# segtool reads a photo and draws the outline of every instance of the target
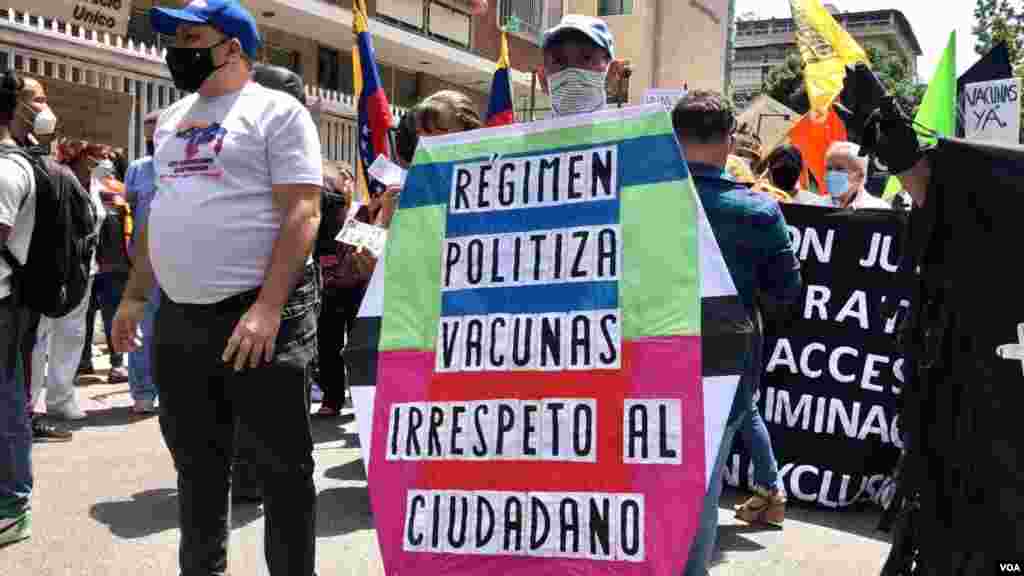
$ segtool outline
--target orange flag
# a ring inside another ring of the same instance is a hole
[[[813,175],[817,183],[818,193],[824,195],[829,194],[825,188],[825,175],[826,171],[825,154],[832,143],[846,140],[848,136],[845,125],[834,109],[830,108],[829,113],[823,123],[814,122],[808,113],[791,130],[789,135],[792,144],[800,150],[803,159],[804,171],[801,177],[801,185],[804,189],[811,190],[808,175]]]

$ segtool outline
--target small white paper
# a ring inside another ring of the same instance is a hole
[[[360,248],[364,248],[370,251],[374,257],[380,258],[383,253],[387,237],[387,230],[381,227],[369,224],[350,218],[345,223],[335,240]]]
[[[386,186],[403,186],[408,172],[383,155],[379,155],[368,169],[369,175],[376,180]]]

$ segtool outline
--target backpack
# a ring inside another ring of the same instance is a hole
[[[58,318],[66,315],[79,305],[87,295],[91,269],[91,262],[97,243],[96,225],[97,215],[91,200],[71,171],[50,158],[40,149],[26,150],[11,146],[0,146],[0,156],[20,155],[32,165],[36,197],[35,220],[25,264],[20,264],[6,245],[1,253],[13,272],[13,284],[21,306],[50,318]]]

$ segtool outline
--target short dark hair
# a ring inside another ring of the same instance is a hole
[[[407,164],[411,164],[413,160],[414,154],[418,143],[418,139],[416,123],[416,114],[414,110],[408,110],[402,117],[397,128],[396,141],[396,150],[399,158]]]
[[[723,140],[732,134],[736,126],[735,115],[731,105],[716,91],[696,89],[690,92],[677,102],[672,112],[672,121],[677,137],[682,140],[706,143]]]
[[[13,69],[7,69],[0,77],[0,125],[9,125],[13,120],[15,112],[21,93],[24,89],[24,79]]]
[[[794,191],[803,169],[803,163],[801,151],[790,143],[774,149],[763,162],[764,168],[770,171],[772,181],[775,186],[787,192]]]
[[[296,98],[301,104],[306,105],[307,101],[302,77],[291,70],[280,66],[260,63],[253,66],[251,72],[252,80],[266,88],[287,93]]]

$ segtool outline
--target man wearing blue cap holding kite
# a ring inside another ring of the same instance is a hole
[[[236,427],[244,429],[248,442],[259,448],[245,454],[264,485],[266,559],[271,576],[308,576],[314,573],[315,547],[315,493],[308,399],[308,369],[315,350],[318,282],[310,255],[319,225],[320,187],[323,181],[319,136],[308,110],[291,95],[265,88],[249,79],[261,41],[254,18],[235,0],[194,0],[182,9],[152,8],[152,27],[177,39],[167,53],[167,63],[176,87],[192,94],[169,106],[161,115],[154,134],[157,191],[138,243],[135,265],[114,324],[114,349],[129,351],[138,345],[137,329],[150,288],[159,285],[161,305],[154,326],[153,371],[161,387],[160,426],[177,471],[181,537],[179,559],[182,576],[222,576],[227,570],[230,477]]]
[[[550,96],[553,111],[556,116],[591,113],[604,109],[607,104],[607,82],[609,77],[614,81],[629,74],[628,64],[615,58],[614,39],[606,23],[600,18],[571,14],[565,16],[559,24],[544,33],[542,42],[544,62],[542,85]]]

